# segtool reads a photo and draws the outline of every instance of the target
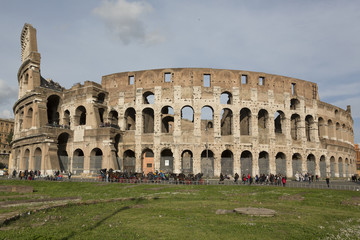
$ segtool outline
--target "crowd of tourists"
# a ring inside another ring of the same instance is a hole
[[[258,184],[263,185],[261,184],[272,185],[281,185],[285,186],[286,184],[286,180],[287,180],[286,176],[279,174],[273,175],[275,174],[265,174],[255,175],[255,177],[253,177],[248,173],[247,175],[245,174],[242,175],[241,180],[240,180],[242,184],[250,184],[248,185],[254,184]],[[223,175],[221,172],[220,177],[219,184],[223,184],[225,180],[226,179],[230,179],[232,178],[228,175]],[[239,180],[240,177],[238,173],[235,173],[234,177],[234,183],[240,183]]]

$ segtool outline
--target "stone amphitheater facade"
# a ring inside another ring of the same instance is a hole
[[[15,116],[15,131],[12,150],[13,156],[11,167],[18,170],[31,169],[51,173],[55,170],[70,171],[76,174],[96,174],[102,168],[136,172],[161,171],[179,173],[196,173],[201,172],[210,177],[225,174],[259,174],[280,173],[289,177],[308,172],[323,177],[347,177],[355,172],[355,159],[353,125],[350,106],[345,110],[327,103],[320,101],[316,83],[283,76],[250,71],[202,68],[173,68],[117,73],[103,76],[101,84],[89,81],[65,89],[51,80],[42,78],[40,74],[40,55],[37,50],[36,31],[30,24],[25,24],[21,35],[22,63],[18,71],[19,97],[13,108]]]

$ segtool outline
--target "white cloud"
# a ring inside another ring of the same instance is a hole
[[[133,41],[147,44],[151,44],[158,43],[163,41],[163,38],[157,31],[149,32],[145,23],[145,16],[153,10],[151,5],[144,1],[127,2],[126,0],[120,0],[114,1],[104,0],[101,5],[93,10],[93,13],[102,19],[113,34],[125,44],[133,43]]]
[[[11,119],[9,118],[14,118],[13,113],[13,112],[7,109],[3,110],[1,110],[0,113],[0,118]]]

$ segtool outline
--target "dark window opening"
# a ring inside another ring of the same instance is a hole
[[[265,77],[259,77],[259,85],[261,86],[265,85]]]

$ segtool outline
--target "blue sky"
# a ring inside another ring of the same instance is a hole
[[[164,0],[142,1],[119,0],[113,1],[79,0],[50,1],[0,0],[0,25],[1,29],[0,42],[0,117],[12,117],[12,107],[17,98],[18,90],[16,74],[21,63],[20,34],[24,23],[30,23],[37,29],[38,49],[41,54],[41,72],[43,77],[52,79],[67,88],[76,83],[89,80],[101,83],[101,76],[117,72],[176,67],[197,67],[248,70],[288,76],[318,83],[320,99],[345,109],[347,105],[351,105],[354,122],[355,142],[360,142],[360,80],[360,1],[356,0],[337,1],[277,0],[224,0],[220,1],[206,0],[202,1],[190,0],[174,1]]]

